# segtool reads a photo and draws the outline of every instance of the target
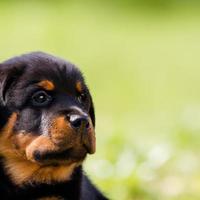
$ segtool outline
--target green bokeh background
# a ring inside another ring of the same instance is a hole
[[[94,99],[96,110],[97,126],[96,130],[97,138],[97,153],[88,157],[84,165],[85,170],[97,186],[101,188],[111,199],[128,200],[200,200],[200,59],[200,9],[198,1],[190,0],[166,0],[104,1],[89,0],[81,1],[9,1],[0,1],[0,60],[2,61],[12,56],[31,51],[39,50],[48,52],[70,60],[78,65],[84,73]]]

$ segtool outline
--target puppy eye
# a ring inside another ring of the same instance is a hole
[[[84,103],[86,101],[87,97],[85,93],[81,93],[78,97],[78,101],[81,103]]]
[[[45,91],[38,91],[32,95],[32,101],[33,105],[38,106],[44,106],[48,104],[52,99],[52,97],[48,95]]]

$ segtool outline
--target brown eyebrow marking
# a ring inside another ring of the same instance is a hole
[[[47,90],[54,90],[55,88],[55,87],[54,83],[48,80],[42,80],[44,81],[40,81],[37,85],[42,87]]]
[[[77,91],[81,93],[83,89],[83,87],[81,81],[77,81],[76,83],[76,87]]]

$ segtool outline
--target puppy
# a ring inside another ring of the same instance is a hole
[[[92,99],[89,90],[79,69],[71,63],[56,57],[40,52],[36,52],[12,58],[0,64],[0,195],[0,199],[5,200],[17,199],[36,200],[105,200],[107,199],[89,180],[82,170],[82,163],[88,153],[92,155],[95,151],[95,114]]]

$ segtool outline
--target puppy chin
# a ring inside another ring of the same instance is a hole
[[[72,149],[66,149],[68,150],[58,151],[49,151],[41,152],[37,150],[35,150],[30,158],[27,158],[32,162],[37,163],[40,165],[54,165],[52,166],[61,165],[69,165],[73,163],[82,163],[83,161],[86,157],[86,151],[78,152],[76,152]]]

